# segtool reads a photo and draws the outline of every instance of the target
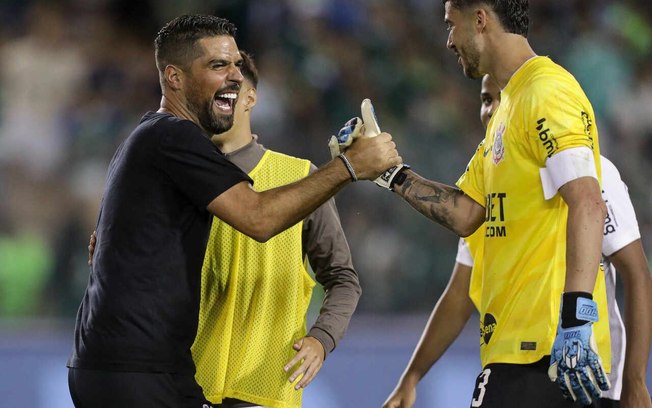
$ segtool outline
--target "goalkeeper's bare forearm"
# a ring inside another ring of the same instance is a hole
[[[438,223],[462,237],[470,236],[485,220],[485,208],[465,194],[459,188],[423,178],[411,170],[405,170],[406,179],[400,184],[395,186],[394,191],[424,216]]]

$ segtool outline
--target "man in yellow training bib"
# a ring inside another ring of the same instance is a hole
[[[198,332],[192,351],[197,369],[196,378],[207,398],[221,408],[234,408],[260,406],[279,408],[299,408],[302,404],[302,389],[310,383],[321,368],[327,354],[332,351],[343,336],[360,297],[361,291],[347,241],[341,226],[335,202],[332,198],[302,221],[265,243],[259,243],[239,232],[217,218],[213,220],[202,273],[200,315]],[[234,126],[227,132],[213,136],[212,140],[227,158],[251,177],[258,191],[297,181],[316,168],[307,160],[289,156],[264,148],[252,133],[250,123],[251,112],[257,101],[258,72],[251,57],[242,51],[243,61],[241,71],[244,78],[235,107]],[[306,260],[310,263],[317,281],[324,287],[326,294],[318,319],[307,333],[306,315],[315,283],[308,273]]]

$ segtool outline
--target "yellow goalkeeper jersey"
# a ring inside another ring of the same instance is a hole
[[[293,342],[306,335],[306,315],[315,282],[306,270],[306,264],[302,251],[302,221],[264,243],[257,242],[214,217],[202,272],[201,299],[198,331],[192,351],[197,370],[195,377],[209,400],[217,404],[227,397],[275,408],[293,408],[301,406],[302,392],[295,390],[283,368],[296,354],[292,347]],[[309,161],[267,150],[258,164],[249,174],[257,190],[261,191],[296,181],[308,175],[310,165]]]
[[[525,364],[535,362],[550,353],[557,329],[561,297],[565,279],[567,206],[559,194],[545,200],[539,170],[546,167],[546,159],[565,149],[584,146],[593,150],[598,176],[600,172],[598,135],[593,111],[589,101],[572,75],[546,57],[534,57],[523,65],[512,77],[501,95],[501,104],[489,123],[486,135],[457,184],[471,198],[485,207],[484,236],[478,250],[473,248],[474,266],[469,294],[481,313],[481,360],[483,366],[492,363],[510,363]],[[610,372],[610,346],[605,281],[601,268],[593,295],[599,307],[599,321],[593,326],[604,368]]]

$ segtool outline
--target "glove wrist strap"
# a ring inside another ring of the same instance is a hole
[[[405,180],[407,176],[405,173],[406,169],[410,169],[410,166],[406,164],[403,164],[403,166],[399,171],[393,178],[389,187],[390,190],[393,191],[394,187],[402,185],[402,184]]]
[[[592,294],[585,292],[567,292],[562,295],[561,328],[566,328],[580,326],[590,322],[597,321],[597,305],[592,299]]]

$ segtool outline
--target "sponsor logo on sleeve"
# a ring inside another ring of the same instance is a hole
[[[558,144],[552,132],[548,127],[546,123],[546,118],[542,118],[537,121],[536,129],[538,133],[538,137],[543,146],[546,150],[547,156],[549,158],[556,152],[558,148]]]
[[[593,151],[593,147],[594,148],[592,132],[593,122],[590,117],[586,112],[582,111],[581,113],[581,117],[584,125],[584,132],[588,138],[590,142],[590,146]]]
[[[612,207],[607,199],[605,199],[605,203],[607,207],[608,211],[605,219],[604,230],[603,235],[605,236],[615,232],[617,227],[617,221]],[[603,191],[603,198],[604,196],[604,189]]]

